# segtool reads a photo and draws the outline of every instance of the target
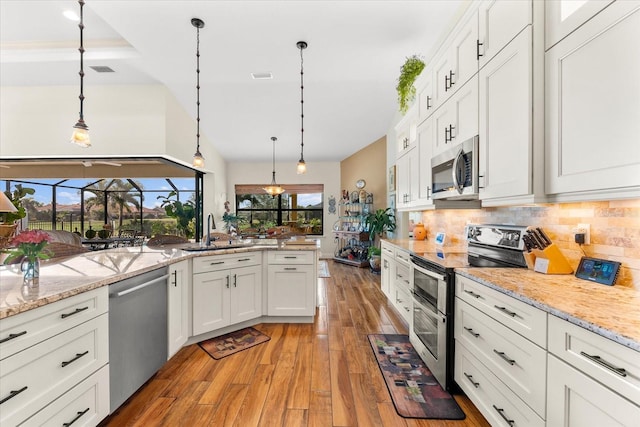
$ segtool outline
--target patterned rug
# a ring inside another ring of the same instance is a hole
[[[409,337],[405,335],[381,334],[368,335],[369,340],[398,414],[403,417],[410,418],[460,420],[465,418],[465,414],[451,395],[443,389],[421,359],[409,341]]]
[[[318,277],[321,278],[329,278],[330,274],[327,261],[323,260],[320,260],[318,266]]]
[[[249,327],[198,343],[198,345],[212,357],[217,360],[247,349],[270,340],[270,337],[251,327]]]

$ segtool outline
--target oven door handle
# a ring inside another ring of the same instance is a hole
[[[433,272],[422,267],[412,261],[412,263],[413,267],[421,273],[438,280],[445,281],[445,277],[440,274]]]

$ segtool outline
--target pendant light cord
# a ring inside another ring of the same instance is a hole
[[[86,1],[80,0],[78,2],[80,6],[80,20],[78,26],[80,30],[80,46],[79,50],[80,54],[80,69],[79,73],[80,77],[80,96],[79,94],[80,104],[79,118],[83,123],[83,103],[84,99],[83,90],[83,81],[84,77],[83,58],[84,51],[83,42],[83,31],[84,27],[83,18],[83,7]]]
[[[271,137],[272,141],[273,141],[272,160],[273,169],[272,174],[272,185],[276,185],[275,174],[276,174],[275,167],[275,143],[277,139],[276,137]]]
[[[200,122],[200,99],[199,95],[200,87],[200,54],[199,50],[200,38],[199,34],[200,28],[199,26],[196,26],[197,30],[197,50],[196,54],[197,62],[197,67],[196,71],[197,77],[197,87],[196,85],[197,93],[197,120],[196,118],[197,124],[197,151],[199,154]]]
[[[303,153],[304,145],[304,98],[303,94],[304,90],[304,80],[303,75],[304,77],[303,60],[303,49],[306,48],[306,42],[304,45],[300,44],[300,52],[301,68],[300,75],[301,87],[300,85],[301,93],[301,102],[300,100],[301,106],[301,156],[300,161],[304,161]]]

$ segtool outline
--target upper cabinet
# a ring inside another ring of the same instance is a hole
[[[640,39],[640,1],[614,1],[546,52],[546,192],[555,200],[589,200],[606,198],[637,197],[640,192],[640,81],[640,51],[637,44]],[[602,2],[588,2],[602,6]]]
[[[614,1],[615,0],[556,0],[545,2],[545,50],[547,50],[557,43]]]
[[[417,137],[418,111],[418,106],[414,104],[405,114],[398,124],[395,126],[396,140],[396,147],[397,156],[399,156],[403,153],[414,147]]]
[[[512,40],[528,25],[532,24],[532,6],[531,1],[510,1],[490,0],[481,3],[478,10],[478,18],[479,24],[477,46],[477,54],[480,68],[487,64],[492,58]]]

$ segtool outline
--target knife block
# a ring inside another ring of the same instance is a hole
[[[540,272],[546,274],[572,274],[574,271],[560,250],[556,245],[552,243],[543,250],[535,249],[531,252],[535,256],[534,267],[534,271]],[[527,263],[529,266],[529,262],[527,259]]]

